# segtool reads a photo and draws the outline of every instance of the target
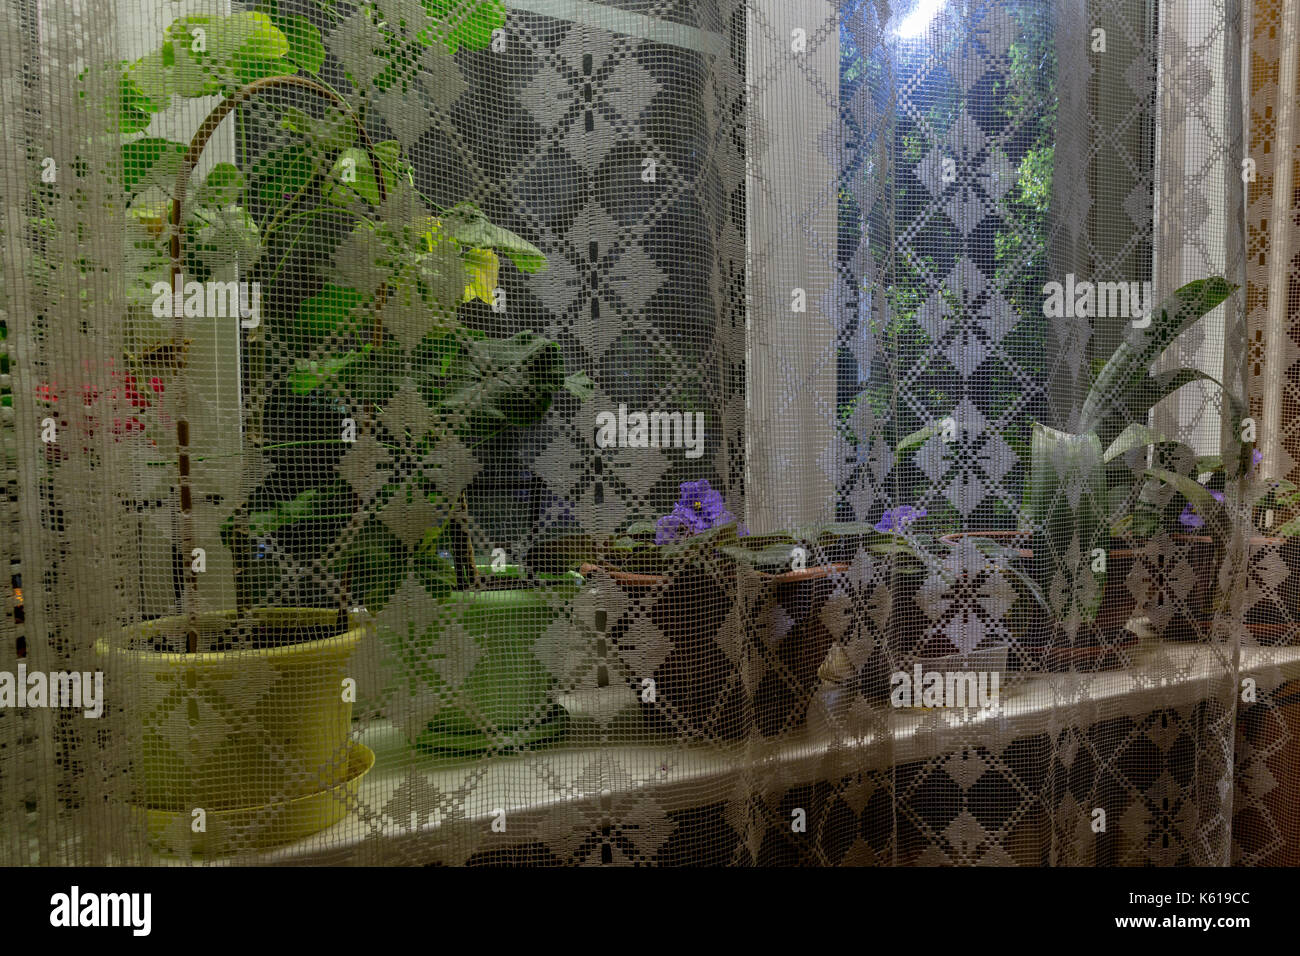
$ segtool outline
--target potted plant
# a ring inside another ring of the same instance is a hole
[[[1146,472],[1146,456],[1154,449],[1157,455],[1173,454],[1179,445],[1153,432],[1146,423],[1151,407],[1189,382],[1214,379],[1194,368],[1154,373],[1155,363],[1178,335],[1225,300],[1236,288],[1220,277],[1190,282],[1154,311],[1147,323],[1135,323],[1098,373],[1083,402],[1076,432],[1064,432],[1036,421],[1033,426],[1029,466],[1017,532],[992,533],[976,531],[946,537],[951,546],[968,537],[980,538],[982,552],[999,554],[1034,608],[1016,624],[1018,657],[1028,669],[1107,669],[1123,665],[1125,648],[1137,640],[1123,629],[1136,607],[1129,579],[1141,546],[1156,531],[1133,520],[1158,483]],[[935,423],[900,441],[900,454],[938,435],[944,426]]]
[[[674,509],[654,522],[635,523],[623,534],[601,539],[574,535],[548,542],[538,552],[542,560],[580,566],[578,571],[613,608],[603,637],[606,665],[615,669],[609,680],[628,684],[638,695],[649,731],[686,733],[710,739],[733,740],[745,736],[751,709],[738,662],[740,649],[736,566],[724,549],[738,540],[742,530],[719,492],[706,480],[682,482]]]
[[[130,718],[140,721],[134,805],[147,813],[152,835],[174,845],[211,852],[279,843],[338,821],[374,756],[351,739],[350,658],[374,626],[359,609],[381,610],[403,583],[426,588],[434,603],[458,587],[475,589],[477,577],[465,534],[464,491],[432,462],[453,470],[468,454],[457,436],[487,435],[538,419],[563,383],[558,346],[530,332],[497,340],[458,321],[458,306],[474,297],[492,301],[502,255],[526,273],[545,267],[540,251],[465,204],[437,211],[419,195],[401,141],[373,142],[365,116],[384,100],[409,94],[421,81],[419,72],[461,45],[487,44],[491,32],[385,18],[379,9],[363,3],[352,17],[372,56],[343,58],[357,105],[318,78],[325,51],[318,31],[300,17],[282,17],[271,7],[219,17],[182,17],[168,26],[163,48],[122,67],[118,109],[123,133],[139,131],[176,96],[221,96],[188,145],[138,138],[123,146],[122,170],[132,216],[141,227],[133,289],[162,287],[164,349],[176,374],[150,426],[168,433],[176,456],[157,463],[173,469],[179,554],[198,553],[192,508],[194,476],[211,464],[189,453],[186,313],[190,291],[239,274],[248,395],[241,412],[247,498],[220,528],[233,559],[235,607],[201,611],[196,565],[188,566],[180,585],[183,614],[133,626],[96,644],[111,672],[134,679]],[[191,177],[212,135],[232,112],[255,105],[279,123],[250,130],[240,121],[242,143],[262,133],[270,141],[255,163],[246,144],[239,165],[214,165],[187,204]],[[298,586],[324,570],[338,583],[335,606],[317,605],[322,589]],[[293,363],[291,373],[270,378],[270,344]],[[384,454],[428,465],[386,472],[376,458]],[[333,258],[334,272],[312,279],[308,263]],[[463,558],[452,564],[439,554],[444,537]],[[295,414],[296,402],[314,402],[316,415]],[[245,289],[260,290],[263,313],[246,298]],[[409,602],[389,617],[410,624]],[[194,811],[203,810],[206,828],[191,827]],[[309,433],[328,421],[330,438]]]
[[[910,666],[922,644],[915,597],[935,562],[924,560],[936,548],[932,537],[914,527],[927,511],[906,505],[886,510],[875,524],[840,522],[752,537],[723,549],[737,559],[738,566],[756,575],[756,642],[762,649],[760,674],[754,690],[754,713],[760,732],[769,737],[802,727],[819,692],[842,696],[845,690],[875,706],[887,701],[890,673]]]
[[[875,525],[837,523],[759,535],[749,535],[707,480],[682,482],[674,508],[656,521],[633,524],[626,533],[599,540],[580,535],[539,545],[539,559],[556,568],[578,564],[585,579],[615,609],[603,634],[619,681],[640,692],[653,685],[654,699],[642,698],[649,730],[682,730],[711,739],[738,740],[752,727],[766,737],[800,730],[818,693],[824,689],[848,690],[877,704],[887,699],[889,666],[909,651],[892,643],[918,632],[898,625],[924,575],[917,549],[933,546],[927,535],[903,531],[925,512],[901,507]]]
[[[1243,584],[1244,621],[1253,637],[1263,645],[1289,644],[1295,639],[1294,596],[1300,577],[1300,543],[1295,540],[1300,524],[1296,517],[1276,525],[1271,534],[1260,534],[1253,529],[1273,525],[1273,513],[1293,513],[1300,502],[1300,488],[1288,480],[1261,477],[1262,452],[1247,443],[1235,457],[1208,456],[1197,459],[1193,469],[1196,478],[1164,468],[1151,468],[1149,476],[1173,491],[1163,516],[1167,522],[1178,505],[1177,524],[1194,531],[1207,556],[1195,568],[1195,597],[1181,614],[1162,613],[1159,607],[1147,611],[1155,628],[1166,640],[1195,642],[1212,631],[1215,615],[1228,609],[1239,584]],[[1248,520],[1253,532],[1245,536],[1244,578],[1235,575],[1239,562],[1230,559],[1234,523]],[[1228,499],[1229,486],[1236,500]]]

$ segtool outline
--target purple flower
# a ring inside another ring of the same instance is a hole
[[[1189,502],[1179,516],[1179,522],[1188,527],[1195,528],[1200,528],[1204,526],[1205,522],[1194,510]]]
[[[655,543],[661,545],[693,533],[689,526],[675,513],[671,513],[660,518],[656,524]]]
[[[1195,528],[1199,528],[1204,527],[1205,523],[1204,519],[1198,514],[1195,511],[1189,502],[1183,510],[1178,519],[1184,526]],[[1209,494],[1217,501],[1222,504],[1226,502],[1226,497],[1223,492],[1215,490],[1209,490]]]
[[[1252,453],[1252,466],[1258,468],[1261,464],[1264,458],[1262,451],[1257,448]]]
[[[712,489],[708,480],[682,482],[679,488],[680,496],[671,512],[659,519],[656,525],[656,544],[663,544],[735,521],[734,516],[727,510],[721,494]]]
[[[879,522],[874,526],[877,531],[884,533],[901,533],[902,529],[906,527],[918,519],[925,517],[928,512],[924,509],[918,509],[909,505],[904,505],[893,509],[889,509],[884,512]]]

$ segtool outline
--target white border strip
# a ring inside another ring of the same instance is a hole
[[[589,0],[507,0],[507,9],[524,11],[591,26],[616,34],[635,37],[704,53],[715,54],[726,50],[726,40],[722,35],[666,20],[609,6]]]

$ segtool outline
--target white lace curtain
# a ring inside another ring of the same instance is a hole
[[[189,0],[168,4],[19,0],[0,35],[0,228],[3,232],[3,616],[0,629],[0,859],[13,863],[329,862],[490,864],[1225,864],[1292,861],[1296,559],[1288,533],[1296,465],[1290,389],[1295,286],[1293,10],[1271,0],[914,0]],[[925,673],[970,673],[979,703],[924,697]],[[78,701],[33,701],[29,677],[79,674]]]

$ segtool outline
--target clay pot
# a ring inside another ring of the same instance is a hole
[[[1154,630],[1165,639],[1177,641],[1196,640],[1200,631],[1197,623],[1213,616],[1213,597],[1217,589],[1218,550],[1212,537],[1179,533],[1168,536],[1174,547],[1156,550],[1149,544],[1134,551],[1133,589],[1138,593],[1134,613],[1147,619]]]
[[[758,728],[764,736],[775,736],[804,725],[810,703],[821,686],[819,671],[833,644],[833,638],[821,613],[849,565],[832,564],[775,574],[758,572],[766,593],[764,606],[758,615],[759,641],[766,649],[761,659],[766,663],[754,694],[753,709]],[[773,641],[770,636],[779,628],[781,634]]]
[[[1019,596],[1008,615],[1007,627],[1015,639],[1008,653],[1008,669],[1012,671],[1078,671],[1087,672],[1117,669],[1128,665],[1128,650],[1138,642],[1137,635],[1124,629],[1134,612],[1136,603],[1128,586],[1128,577],[1137,555],[1133,549],[1111,549],[1107,555],[1107,571],[1101,604],[1094,621],[1082,623],[1073,635],[1067,632],[1051,619],[1038,602],[1025,592],[1014,575],[1010,579]],[[1018,571],[1031,576],[1034,569],[1034,552],[1029,546],[1031,535],[1018,531],[994,531],[990,532],[963,532],[943,536],[940,540],[954,546],[967,537],[988,538],[1017,551],[1013,561]]]
[[[668,646],[668,654],[651,674],[626,673],[639,695],[643,692],[642,680],[648,676],[654,680],[654,701],[641,703],[648,731],[654,734],[684,735],[717,740],[743,739],[753,716],[739,670],[717,641],[737,597],[733,571],[729,582],[719,582],[717,575],[688,566],[673,575],[635,573],[585,564],[579,571],[585,578],[608,578],[641,610],[610,617],[606,637],[611,658],[618,655],[620,647],[631,648],[639,636],[633,622],[643,616],[661,633]]]

